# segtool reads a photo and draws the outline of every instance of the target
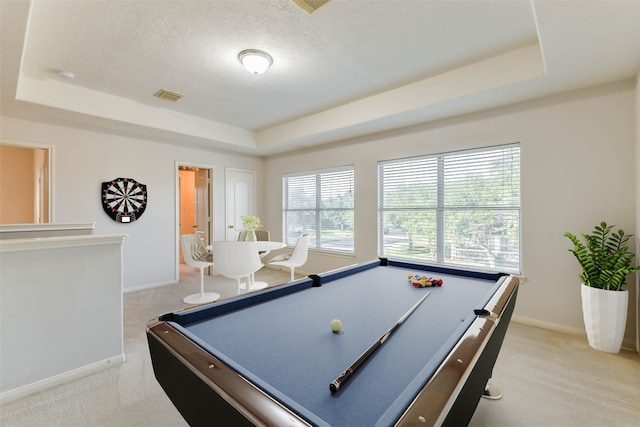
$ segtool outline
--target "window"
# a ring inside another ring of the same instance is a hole
[[[285,241],[288,245],[294,245],[300,235],[307,233],[311,235],[310,248],[354,253],[354,173],[353,166],[343,168],[288,175],[283,178],[283,214]]]
[[[520,273],[520,148],[518,144],[484,149],[380,162],[378,171],[379,195],[378,199],[379,249],[381,256],[495,271]]]

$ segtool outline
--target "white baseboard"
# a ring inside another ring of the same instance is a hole
[[[125,356],[124,353],[119,355],[100,361],[69,371],[41,380],[0,393],[0,405],[14,401],[35,393],[63,384],[67,383],[85,376],[102,371],[108,368],[121,365],[124,361]]]
[[[576,336],[586,337],[586,331],[583,329],[570,327],[563,325],[543,321],[536,319],[520,316],[514,314],[512,317],[512,321],[522,324],[541,328],[554,331],[568,334]]]
[[[548,322],[546,322],[522,316],[512,315],[512,321],[518,323],[558,332],[580,337],[587,338],[585,329],[580,328],[575,328]],[[634,351],[636,344],[631,340],[624,340],[622,344],[622,348]]]

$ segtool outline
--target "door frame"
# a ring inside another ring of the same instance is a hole
[[[174,191],[175,209],[174,239],[175,243],[174,255],[175,263],[175,283],[179,283],[180,277],[180,190],[180,185],[179,170],[181,166],[188,167],[195,167],[209,170],[209,192],[208,196],[209,202],[210,222],[210,226],[208,230],[208,242],[213,241],[214,225],[214,166],[209,164],[204,164],[195,162],[181,161],[176,160],[174,167],[174,180],[175,187]]]

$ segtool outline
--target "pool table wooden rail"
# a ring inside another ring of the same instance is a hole
[[[499,342],[492,343],[494,348],[488,358],[488,366],[482,367],[477,363],[483,355],[487,356],[484,352],[493,334],[504,316],[503,328],[506,330],[513,308],[513,303],[508,313],[504,312],[511,300],[515,301],[519,279],[513,276],[505,276],[502,283],[492,299],[487,303],[482,311],[483,317],[478,317],[472,324],[446,358],[444,362],[428,382],[395,425],[405,427],[452,425],[466,425],[471,420],[457,418],[456,413],[451,411],[456,402],[467,403],[472,402],[475,409],[478,400],[472,396],[482,396],[486,383],[471,384],[467,383],[473,369],[478,368],[483,369],[486,373],[481,377],[490,378],[492,368],[502,343],[503,336],[499,336]],[[458,399],[466,385],[470,398]]]
[[[201,381],[208,386],[193,388],[199,392],[177,397],[174,390],[165,390],[190,426],[211,425],[209,414],[216,413],[216,420],[221,425],[246,426],[280,426],[301,427],[310,425],[242,377],[235,371],[217,358],[191,342],[170,324],[161,320],[154,325],[150,325],[147,332],[149,345],[155,347],[162,346],[164,351],[151,352],[153,358],[155,353],[154,365],[161,364],[170,369],[155,370],[156,377],[164,389],[164,384],[173,382],[170,377],[182,373],[180,381],[190,382],[194,385]],[[216,410],[221,406],[231,406],[235,411]],[[189,412],[184,411],[180,408],[189,408]],[[186,405],[181,405],[182,401],[186,401]]]

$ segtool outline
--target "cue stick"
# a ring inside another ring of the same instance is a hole
[[[429,296],[430,292],[428,292],[415,304],[388,330],[377,340],[355,361],[329,385],[330,391],[334,393],[339,390],[344,383],[353,375],[363,362],[377,350],[390,336],[415,310],[425,299]]]

